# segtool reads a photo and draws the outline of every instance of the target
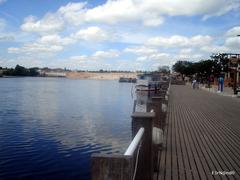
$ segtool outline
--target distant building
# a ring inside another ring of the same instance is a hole
[[[43,69],[39,69],[38,71],[40,75],[40,76],[53,77],[66,77],[66,71],[65,71],[62,69],[58,68],[56,69],[42,68]]]

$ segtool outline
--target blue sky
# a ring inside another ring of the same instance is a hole
[[[76,0],[71,1],[67,0],[54,0],[48,1],[36,0],[32,1],[26,0],[0,0],[0,66],[5,67],[13,67],[18,64],[28,67],[42,67],[63,68],[89,70],[97,70],[101,69],[112,70],[154,70],[158,67],[164,65],[170,66],[178,60],[187,60],[196,61],[208,58],[213,53],[229,52],[230,53],[240,53],[240,37],[236,37],[240,32],[240,0],[146,0],[111,0],[107,1],[99,0],[80,1]]]

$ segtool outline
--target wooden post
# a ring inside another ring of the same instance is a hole
[[[162,107],[161,101],[148,101],[147,104],[147,112],[151,112],[149,111],[154,110],[155,114],[155,116],[153,122],[153,126],[158,128],[162,129],[163,124],[162,126],[161,122],[162,124],[161,117],[161,105]],[[153,164],[154,172],[158,171],[158,152],[159,146],[155,144],[153,144],[153,160],[154,158]]]
[[[153,112],[146,112],[148,113],[140,112],[136,112],[132,114],[132,127],[133,137],[135,136],[139,129],[139,128],[144,127],[145,130],[144,135],[142,142],[141,148],[139,154],[137,169],[136,176],[135,180],[152,180],[153,176],[153,149],[152,136],[153,120],[154,116],[155,118],[155,113]]]
[[[92,156],[92,180],[132,180],[133,174],[133,156],[115,155],[114,155],[94,154]]]
[[[159,97],[155,96],[157,97],[152,97],[152,102],[159,103],[161,104],[159,108],[160,110],[159,116],[160,126],[161,129],[165,129],[164,128],[166,121],[166,111],[165,113],[162,109],[162,107],[164,103],[167,107],[168,101],[164,98],[166,97],[161,97],[160,95]]]
[[[154,101],[154,102],[151,100],[150,99],[147,103],[147,112],[150,112],[152,109],[155,113],[155,116],[153,120],[153,126],[160,128],[161,124],[160,126],[160,122],[161,106],[161,101]]]

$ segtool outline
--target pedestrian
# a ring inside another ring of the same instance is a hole
[[[192,86],[194,90],[196,88],[196,84],[197,82],[195,78],[192,82]]]
[[[218,80],[218,91],[223,92],[224,83],[224,79],[221,75]]]

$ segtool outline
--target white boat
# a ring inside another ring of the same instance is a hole
[[[137,76],[137,83],[135,87],[136,91],[143,91],[152,92],[150,91],[156,92],[160,90],[160,84],[161,78],[159,74],[155,74],[151,73],[147,74],[147,73],[145,74],[141,74]]]

